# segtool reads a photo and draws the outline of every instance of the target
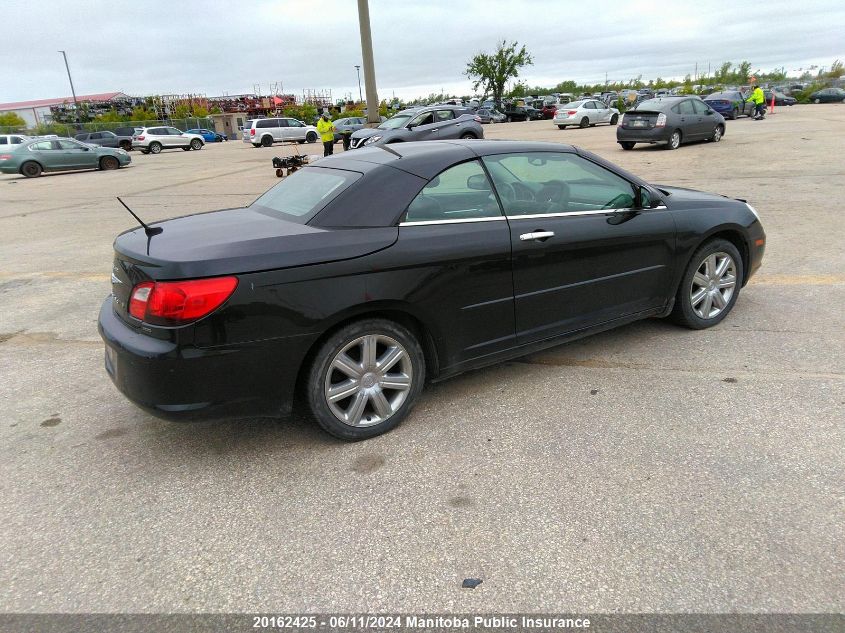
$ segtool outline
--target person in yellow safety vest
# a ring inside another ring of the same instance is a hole
[[[755,113],[754,120],[762,120],[765,116],[765,100],[764,93],[758,84],[754,89],[748,100],[753,102],[755,105]]]
[[[335,127],[329,119],[329,113],[326,109],[322,114],[316,126],[324,146],[324,157],[333,154],[334,138]]]

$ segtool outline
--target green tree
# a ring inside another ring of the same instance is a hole
[[[187,119],[190,115],[190,110],[188,105],[179,103],[175,108],[172,114],[172,118],[177,119]]]
[[[208,116],[209,112],[205,107],[197,105],[193,107],[192,116],[199,118],[204,118]]]
[[[833,63],[830,70],[826,73],[828,77],[837,79],[842,77],[845,72],[845,66],[843,66],[843,62],[837,59]]]
[[[0,113],[0,128],[5,127],[13,127],[17,128],[26,126],[26,121],[17,114],[13,112],[9,112],[5,113]]]
[[[744,60],[737,67],[737,71],[733,75],[732,79],[733,83],[737,83],[744,84],[748,82],[751,71],[751,63]]]
[[[464,74],[473,81],[473,90],[477,91],[482,88],[484,94],[490,94],[495,101],[500,101],[504,93],[506,83],[511,79],[517,78],[522,67],[533,64],[533,60],[524,45],[517,50],[518,42],[508,44],[506,40],[502,40],[494,54],[480,53],[476,54],[468,63]]]
[[[98,122],[111,123],[122,122],[127,120],[125,116],[120,115],[115,109],[112,109],[107,112],[100,115],[96,118]]]

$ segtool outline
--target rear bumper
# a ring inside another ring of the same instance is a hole
[[[617,127],[617,142],[655,143],[667,143],[671,134],[671,130],[667,127],[644,129],[635,129],[631,128]]]
[[[114,312],[110,295],[101,307],[98,322],[98,330],[105,344],[105,369],[117,389],[137,406],[158,417],[175,421],[222,419],[244,417],[283,417],[291,412],[295,385],[302,359],[312,340],[296,337],[211,348],[186,346],[146,335],[124,323]]]

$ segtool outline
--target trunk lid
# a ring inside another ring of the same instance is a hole
[[[237,208],[176,218],[155,224],[165,230],[149,238],[141,227],[121,234],[114,241],[115,256],[111,273],[112,289],[118,313],[125,317],[132,288],[142,280],[179,280],[239,274],[337,261],[359,257],[387,248],[398,238],[398,227],[339,229],[319,228],[284,220],[270,214],[248,208]]]
[[[660,113],[658,112],[632,110],[625,113],[622,126],[623,128],[638,129],[650,129],[655,127],[655,124]]]

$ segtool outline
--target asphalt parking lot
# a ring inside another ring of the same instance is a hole
[[[443,611],[676,612],[842,612],[845,607],[845,292],[845,159],[845,105],[781,107],[765,121],[729,120],[723,142],[685,145],[675,152],[646,146],[623,152],[609,127],[559,130],[549,121],[484,126],[488,137],[569,142],[589,149],[649,180],[747,198],[760,212],[769,239],[763,267],[742,292],[733,313],[718,327],[696,333],[653,319],[429,387],[410,416],[395,432],[356,445],[335,441],[303,418],[178,425],[151,418],[126,401],[107,380],[95,318],[108,292],[113,237],[135,223],[114,198],[119,194],[145,221],[246,204],[277,181],[269,160],[286,149],[253,148],[238,141],[146,156],[133,151],[129,169],[0,179],[0,609],[7,612]],[[460,588],[468,576],[484,580],[475,590]],[[321,154],[319,144],[299,147]]]

